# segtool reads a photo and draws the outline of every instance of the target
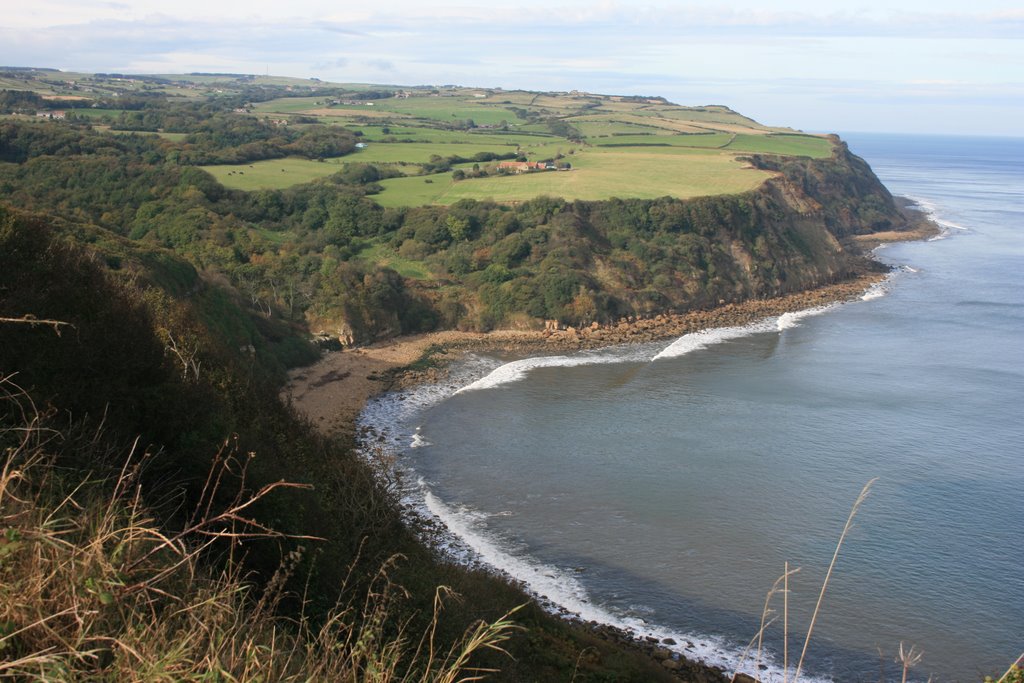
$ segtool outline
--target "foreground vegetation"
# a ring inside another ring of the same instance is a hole
[[[34,680],[127,681],[453,681],[488,672],[471,664],[479,650],[500,651],[515,627],[508,618],[474,625],[455,643],[441,645],[436,638],[444,603],[456,598],[445,588],[438,589],[433,616],[424,634],[411,633],[397,613],[405,592],[389,580],[390,563],[361,591],[342,584],[337,604],[319,619],[306,612],[303,596],[296,616],[284,616],[280,605],[295,598],[284,587],[301,561],[303,547],[290,551],[270,581],[261,586],[254,583],[237,560],[244,542],[278,535],[248,515],[253,505],[288,484],[271,483],[246,496],[241,489],[220,511],[213,504],[222,481],[235,479],[247,469],[246,457],[224,447],[214,460],[205,486],[186,527],[170,534],[139,496],[141,462],[138,453],[91,453],[99,444],[80,442],[75,456],[88,461],[124,457],[124,466],[115,479],[107,481],[61,467],[56,450],[81,437],[56,427],[9,378],[0,378],[1,441],[6,455],[0,474],[0,520],[5,536],[0,548],[0,675]],[[206,556],[217,538],[227,539],[227,561],[211,567]]]
[[[587,95],[428,93],[365,92],[318,85],[316,97],[241,80],[217,96],[202,97],[181,83],[159,78],[119,97],[61,100],[26,90],[0,92],[0,107],[14,113],[0,124],[0,193],[11,205],[57,216],[77,239],[94,245],[116,270],[121,260],[167,261],[169,251],[180,256],[166,285],[179,295],[221,278],[263,316],[226,324],[216,302],[204,302],[206,320],[237,348],[251,346],[282,369],[309,356],[295,333],[308,329],[354,343],[441,327],[484,330],[547,318],[573,326],[791,292],[845,278],[861,266],[835,243],[853,233],[899,227],[901,220],[885,188],[837,141],[770,130],[723,108],[684,108],[653,98],[629,99]],[[499,109],[518,115],[516,130],[478,129],[438,119],[441,105]],[[325,123],[348,111],[368,118],[355,104],[328,104],[330,116],[312,115],[310,105],[360,96],[375,104],[373,113],[401,116],[402,126]],[[520,174],[493,171],[506,161],[542,155],[558,169]],[[91,105],[65,110],[66,119],[40,121],[17,112],[90,101],[109,114],[91,116]],[[812,144],[830,157],[745,155],[741,164],[732,149],[737,144],[804,155]],[[578,139],[567,120],[576,118],[596,137]],[[618,134],[632,126],[659,131],[655,134]],[[237,181],[253,191],[230,189],[216,179]],[[299,183],[285,189],[273,188],[282,177]],[[97,77],[88,88],[116,87]],[[813,220],[804,208],[821,205]],[[636,199],[595,200],[613,194]]]
[[[280,402],[276,393],[285,369],[316,359],[311,331],[351,345],[431,329],[602,322],[788,293],[850,277],[871,265],[843,245],[854,236],[904,228],[903,218],[870,170],[839,141],[766,128],[724,107],[679,108],[660,99],[446,89],[407,91],[219,75],[128,77],[8,69],[0,77],[0,371],[8,397],[0,406],[5,455],[0,501],[6,541],[0,547],[7,614],[0,616],[0,671],[117,681],[138,671],[156,679],[433,679],[467,667],[495,668],[498,680],[667,680],[670,674],[642,655],[547,615],[517,588],[487,573],[450,565],[424,548],[402,521],[387,456],[359,458],[350,437],[321,437]],[[516,175],[499,164],[522,159],[551,162],[556,169]],[[716,673],[693,668],[693,680],[717,680]]]
[[[456,567],[430,554],[404,525],[394,495],[395,480],[385,457],[362,460],[347,440],[322,438],[278,401],[274,355],[236,350],[227,330],[258,321],[241,299],[215,284],[195,281],[175,292],[176,277],[190,269],[172,255],[124,251],[111,271],[111,253],[83,245],[47,218],[1,210],[0,229],[0,372],[3,376],[0,427],[4,461],[0,467],[0,610],[0,672],[65,680],[396,680],[444,680],[458,670],[495,669],[494,680],[669,680],[654,662],[547,615],[518,589],[487,573]]]

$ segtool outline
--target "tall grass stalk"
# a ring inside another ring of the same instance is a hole
[[[440,588],[428,629],[416,635],[395,609],[407,593],[388,578],[397,556],[386,562],[363,589],[342,585],[338,602],[325,618],[314,620],[301,608],[284,613],[285,581],[295,570],[305,549],[297,548],[284,558],[276,575],[261,587],[245,576],[237,563],[210,565],[209,544],[282,536],[248,516],[254,503],[278,489],[295,487],[282,481],[234,498],[219,510],[213,500],[227,478],[245,472],[248,460],[226,445],[216,456],[195,512],[177,532],[162,528],[144,502],[133,447],[114,481],[105,481],[58,466],[49,446],[63,435],[48,428],[27,397],[7,379],[0,377],[0,666],[0,677],[27,680],[124,681],[245,681],[369,683],[450,683],[479,680],[492,670],[473,665],[478,655],[487,650],[500,652],[515,628],[511,611],[492,623],[476,622],[453,644],[439,649],[434,640],[449,590]],[[76,453],[82,463],[99,453]],[[101,448],[97,438],[84,446]]]
[[[873,478],[865,484],[853,505],[838,541],[819,594],[810,622],[793,679],[793,683],[797,683],[801,673],[804,661],[814,630],[815,625],[840,551],[843,543],[852,526],[854,518],[860,507],[866,499],[877,478]]]

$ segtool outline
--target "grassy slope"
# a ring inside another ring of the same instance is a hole
[[[230,188],[250,191],[254,190],[282,188],[323,178],[341,170],[340,162],[336,160],[321,162],[296,157],[255,162],[251,164],[227,165],[218,165],[203,167],[209,172],[223,185]]]

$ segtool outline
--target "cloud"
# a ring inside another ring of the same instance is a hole
[[[330,70],[348,67],[350,61],[348,58],[342,57],[331,60],[316,62],[309,67],[314,70]]]
[[[391,61],[384,59],[373,59],[369,60],[365,60],[361,63],[373,69],[379,71],[391,72],[395,71],[395,66]]]
[[[39,26],[25,31],[14,16],[0,30],[0,63],[91,71],[149,72],[220,71],[280,74],[352,82],[437,83],[662,95],[683,103],[724,102],[756,113],[764,102],[772,123],[797,123],[794,118],[819,110],[822,122],[842,105],[862,113],[864,101],[882,109],[886,103],[927,103],[929,110],[973,101],[979,106],[1004,107],[995,117],[1024,122],[1020,93],[1024,83],[1024,11],[1014,8],[986,9],[994,0],[975,0],[982,11],[863,10],[852,5],[834,11],[832,3],[808,10],[809,4],[758,6],[747,0],[748,7],[611,2],[531,1],[525,5],[433,4],[388,1],[351,8],[254,0],[227,19],[213,16],[227,11],[222,4],[182,0],[171,6],[140,0],[131,9],[63,0],[40,0],[27,12]],[[64,25],[51,25],[54,17],[68,17]],[[67,12],[48,12],[60,5]]]

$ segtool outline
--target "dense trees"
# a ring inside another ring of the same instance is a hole
[[[189,131],[180,143],[152,135],[113,135],[69,125],[8,121],[0,124],[0,160],[14,163],[0,164],[0,193],[14,205],[96,225],[147,245],[175,250],[202,271],[222,275],[260,314],[301,326],[312,320],[328,329],[346,329],[358,342],[442,325],[486,329],[523,315],[575,323],[713,305],[718,302],[783,293],[843,276],[853,266],[846,254],[836,252],[828,233],[803,227],[810,220],[773,186],[742,195],[693,199],[578,201],[541,197],[512,206],[466,200],[449,207],[383,209],[371,199],[379,181],[396,173],[394,169],[361,163],[347,164],[325,180],[284,190],[229,191],[192,164],[298,153],[335,156],[351,149],[353,135],[337,128],[310,125],[299,132],[204,104],[147,107],[137,112],[158,126]],[[856,158],[843,151],[826,161],[753,157],[753,163],[779,172],[819,201],[821,214],[835,236],[882,228],[896,220],[891,198]],[[502,158],[485,152],[472,158],[435,158],[428,163],[436,168]]]

